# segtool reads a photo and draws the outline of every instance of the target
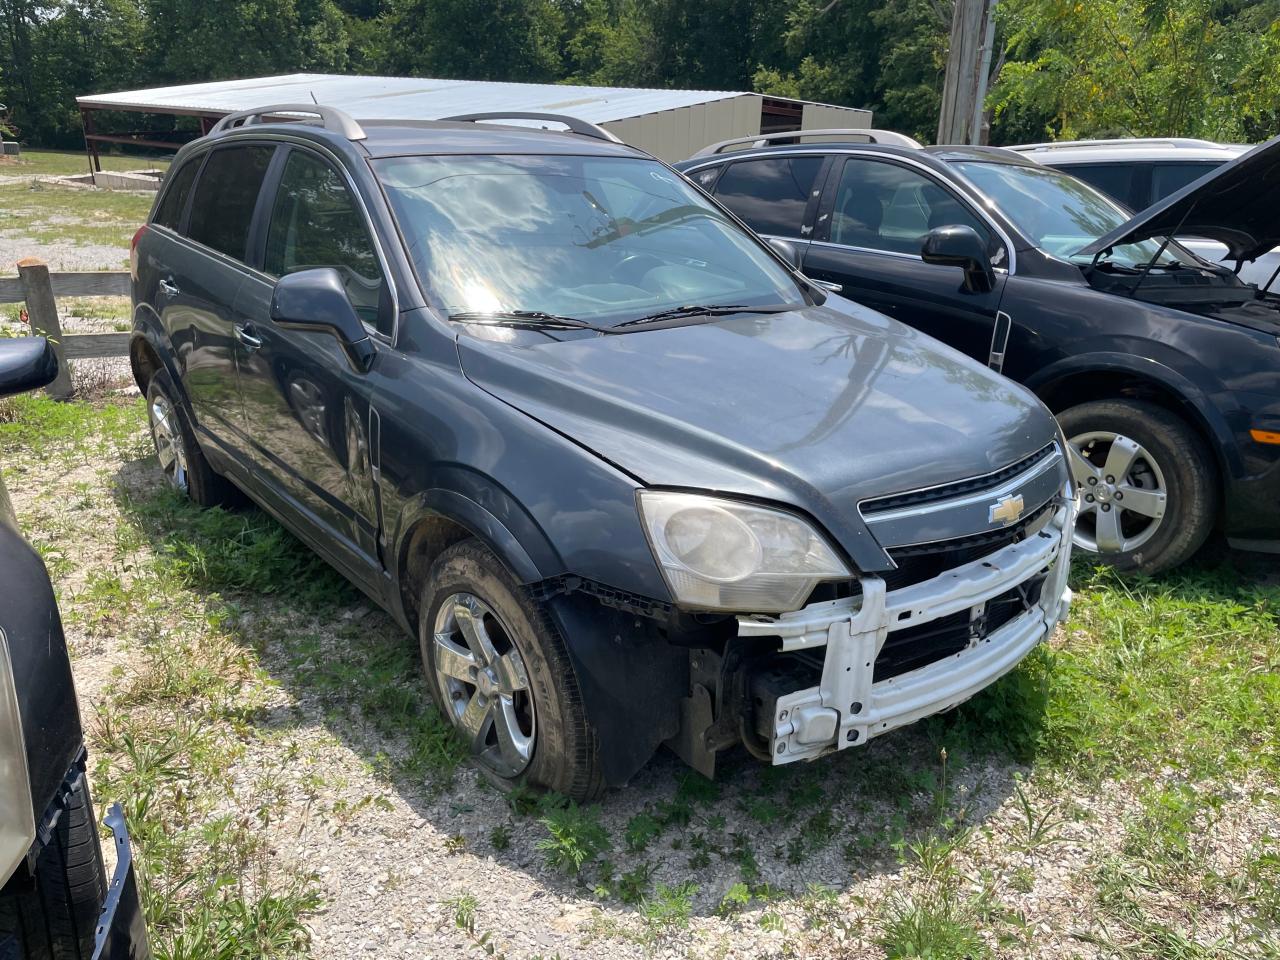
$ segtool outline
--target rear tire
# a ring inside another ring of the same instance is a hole
[[[434,563],[421,593],[419,631],[424,667],[433,696],[446,717],[470,747],[479,769],[504,791],[523,786],[553,791],[580,802],[591,800],[604,790],[596,736],[588,719],[578,682],[562,637],[543,605],[515,580],[498,558],[477,540],[469,539],[447,548]]]
[[[85,778],[82,774],[68,797],[51,840],[42,850],[37,861],[37,874],[32,888],[0,898],[0,941],[10,935],[18,942],[18,956],[28,960],[87,960],[93,953],[95,932],[107,891],[107,882],[93,806]]]
[[[1214,526],[1218,503],[1218,475],[1207,448],[1195,430],[1177,414],[1155,404],[1133,400],[1105,400],[1081,404],[1061,412],[1057,418],[1071,447],[1072,476],[1080,499],[1081,515],[1075,533],[1075,547],[1119,569],[1158,573],[1187,561],[1205,542]],[[1163,514],[1155,515],[1162,501]]]
[[[149,426],[161,468],[171,486],[201,507],[238,506],[244,502],[243,494],[225,477],[213,470],[203,454],[167,371],[159,370],[152,377],[146,393]]]

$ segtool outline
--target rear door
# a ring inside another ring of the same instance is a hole
[[[155,305],[171,343],[185,390],[192,404],[197,430],[227,452],[234,452],[241,412],[237,380],[233,307],[241,285],[251,273],[245,263],[250,226],[274,147],[262,143],[216,147],[205,156],[194,181],[185,219],[167,207],[172,194],[176,207],[177,193],[167,193],[154,222],[167,228],[166,242],[153,246],[157,276]],[[175,189],[186,175],[186,166],[175,173]]]
[[[853,155],[840,158],[840,165],[826,181],[812,240],[804,256],[803,273],[832,290],[917,328],[986,363],[991,355],[993,331],[1007,276],[1008,250],[986,221],[949,186],[922,167],[887,158]],[[960,268],[925,263],[920,255],[922,241],[928,230],[947,225],[969,225],[985,239],[997,270],[995,287],[989,292],[967,292]]]
[[[738,160],[725,165],[694,173],[691,178],[739,217],[760,236],[786,239],[802,252],[811,236],[820,194],[820,186],[828,157],[809,153]]]
[[[349,298],[373,337],[389,345],[394,326],[395,306],[367,216],[347,177],[329,160],[305,148],[293,145],[280,160],[260,222],[257,255],[262,268],[243,284],[237,301],[240,379],[248,451],[260,481],[271,485],[268,493],[280,496],[352,575],[371,582],[379,566],[377,552],[378,519],[371,460],[378,416],[372,412],[367,375],[355,370],[337,339],[324,333],[284,329],[269,319],[274,281],[289,273],[316,267],[333,267],[341,274]]]

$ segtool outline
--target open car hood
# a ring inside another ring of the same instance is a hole
[[[1228,249],[1227,259],[1252,261],[1280,244],[1280,137],[1276,137],[1254,148],[1140,212],[1123,225],[1076,252],[1080,256],[1092,256],[1110,247],[1142,241],[1155,236],[1191,236],[1208,238],[1225,244]]]

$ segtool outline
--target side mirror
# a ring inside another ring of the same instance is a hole
[[[361,372],[369,370],[376,352],[374,345],[348,296],[338,271],[330,267],[298,271],[282,277],[274,287],[270,310],[271,320],[284,328],[330,333],[339,340],[355,368]]]
[[[799,250],[794,244],[786,240],[777,238],[770,238],[765,241],[771,249],[795,269],[799,270],[801,266],[801,258]]]
[[[0,338],[0,397],[38,389],[52,382],[58,375],[58,361],[53,348],[45,337]]]
[[[964,289],[972,293],[987,293],[995,287],[995,274],[984,241],[972,227],[960,225],[947,225],[930,230],[923,239],[921,250],[922,259],[927,263],[949,266],[960,266],[964,272]]]

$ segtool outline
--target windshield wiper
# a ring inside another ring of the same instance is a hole
[[[586,321],[571,317],[555,315],[540,311],[511,310],[509,311],[476,311],[453,313],[448,316],[449,320],[462,323],[529,328],[534,329],[557,329],[561,330],[582,329],[600,331],[602,329]]]
[[[654,324],[691,317],[712,317],[730,315],[738,313],[760,313],[765,314],[786,312],[798,309],[804,309],[802,305],[781,304],[761,305],[726,304],[710,304],[708,305],[685,305],[617,324],[610,329],[616,329]]]

